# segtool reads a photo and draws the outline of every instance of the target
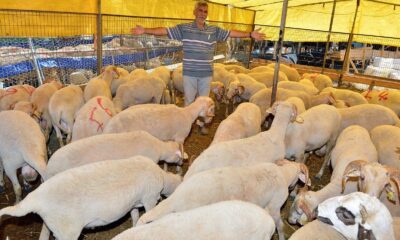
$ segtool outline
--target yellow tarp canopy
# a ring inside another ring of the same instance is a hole
[[[0,3],[0,36],[27,37],[47,37],[68,36],[88,34],[94,34],[96,31],[96,15],[98,12],[98,0],[14,0],[2,0]],[[101,12],[103,15],[103,34],[129,34],[129,29],[138,24],[148,27],[169,26],[173,26],[179,23],[191,21],[194,17],[193,12],[195,1],[191,0],[107,0],[101,0]],[[255,13],[254,11],[235,8],[231,8],[218,4],[209,3],[209,16],[208,20],[213,24],[229,29],[235,29],[247,31],[251,31]]]
[[[380,44],[394,46],[400,46],[400,0],[360,0],[360,4],[354,30],[355,35],[353,41],[367,43]],[[310,41],[326,41],[329,29],[333,4],[333,0],[289,0],[284,40],[305,42]],[[277,40],[279,31],[283,1],[279,0],[211,0],[214,2],[222,4],[229,4],[235,7],[245,8],[257,11],[256,13],[255,24],[262,26],[262,31],[267,34],[268,39]],[[356,8],[357,0],[336,0],[336,12],[334,16],[331,41],[347,41],[352,28]]]

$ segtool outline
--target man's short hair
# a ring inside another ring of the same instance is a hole
[[[207,2],[203,0],[200,0],[196,2],[195,5],[195,9],[194,7],[195,10],[200,7],[204,6],[208,7],[208,3]]]

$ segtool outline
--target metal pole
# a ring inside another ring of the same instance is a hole
[[[279,67],[282,51],[282,49],[281,49],[283,41],[285,28],[287,11],[288,5],[288,0],[284,0],[283,2],[281,20],[280,26],[279,39],[277,42],[277,46],[276,50],[277,56],[275,60],[275,64],[274,75],[272,90],[271,101],[271,107],[274,102],[275,102],[276,98],[277,87],[279,72]]]
[[[102,66],[103,65],[102,60],[102,24],[101,5],[101,0],[99,0],[97,1],[98,5],[97,24],[97,35],[96,33],[97,39],[96,37],[97,45],[97,70],[98,76],[101,72]]]
[[[249,53],[248,58],[247,68],[250,68],[250,62],[252,55],[252,48],[253,50],[255,40],[251,37],[251,33],[253,31],[255,30],[255,17],[256,13],[254,11],[253,19],[252,30],[250,33],[250,38],[251,40],[250,45],[250,49]]]
[[[353,41],[354,31],[355,25],[359,7],[360,5],[360,0],[357,0],[357,3],[353,21],[352,28],[350,33],[346,50],[343,63],[342,70],[341,74],[340,74],[338,83],[339,87],[341,85],[344,73],[347,72],[349,61],[350,54],[352,41]]]
[[[324,56],[323,60],[323,64],[321,72],[323,75],[325,68],[327,55],[330,41],[334,18],[336,6],[336,0],[334,0],[333,5],[331,16],[330,23],[329,32],[327,37],[327,41],[326,43]]]
[[[34,68],[36,72],[38,79],[39,85],[42,85],[43,83],[44,76],[39,66],[38,61],[36,56],[35,51],[33,44],[32,38],[28,38],[28,40],[31,52],[32,59],[34,64]]]

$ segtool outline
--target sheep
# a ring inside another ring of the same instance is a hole
[[[146,224],[170,213],[183,211],[225,200],[245,200],[267,209],[274,220],[279,236],[280,240],[284,239],[283,228],[283,224],[280,214],[280,209],[285,202],[288,196],[288,187],[295,185],[299,179],[307,184],[308,182],[308,169],[304,164],[291,162],[286,160],[283,160],[276,163],[263,163],[250,166],[228,167],[213,169],[196,174],[191,178],[182,182],[171,196],[163,201],[154,208],[140,217],[138,221],[138,225]]]
[[[303,225],[308,221],[315,219],[315,214],[314,210],[317,208],[318,204],[331,197],[337,196],[342,193],[342,177],[347,166],[351,161],[362,159],[371,162],[377,162],[378,159],[377,152],[371,140],[367,130],[357,125],[353,125],[343,130],[337,139],[336,144],[331,153],[331,164],[333,171],[329,184],[317,192],[311,191],[300,191],[297,195],[291,207],[288,219],[289,223],[294,224],[298,223]],[[357,184],[351,181],[349,185],[346,189],[345,194],[357,191]]]
[[[311,81],[315,86],[320,91],[328,87],[332,87],[333,85],[331,78],[327,75],[316,73],[305,73],[302,75],[303,79],[307,79]]]
[[[127,82],[128,81],[133,79],[131,78],[130,77],[130,73],[126,70],[122,68],[118,67],[117,68],[117,72],[119,76],[117,79],[113,79],[110,86],[111,90],[111,95],[114,96],[115,96],[117,90],[120,85]]]
[[[107,98],[103,96],[98,96],[92,98],[82,106],[76,114],[75,121],[73,125],[72,134],[72,142],[84,138],[96,135],[102,133],[109,120],[116,114],[114,107],[113,102]]]
[[[362,93],[362,94],[366,99],[369,103],[382,105],[387,107],[391,109],[400,117],[400,91],[398,90],[388,90],[376,91],[369,90]]]
[[[250,137],[257,134],[261,131],[261,114],[260,110],[257,105],[250,103],[243,103],[238,106],[236,110],[224,120],[219,125],[212,141],[211,145],[215,144],[219,142]]]
[[[271,70],[272,71],[255,72],[251,72],[247,74],[247,75],[251,77],[257,81],[262,83],[267,87],[269,88],[273,86],[273,84],[274,72]],[[288,81],[287,77],[283,72],[279,72],[278,82]],[[270,69],[269,67],[268,69]]]
[[[7,89],[0,92],[0,111],[8,110],[12,110],[13,109],[15,104],[20,101],[30,101],[30,98],[32,94],[35,90],[35,88],[29,85],[23,84],[25,85],[17,85],[7,88]]]
[[[168,86],[170,85],[171,77],[171,72],[168,68],[164,66],[160,66],[160,67],[155,68],[151,73],[150,75],[158,77],[163,80],[166,86]]]
[[[270,72],[274,70],[275,69],[270,67],[263,65],[265,66],[258,66],[251,69],[250,72],[251,73],[267,72],[268,71]]]
[[[358,105],[346,108],[337,109],[342,116],[341,129],[343,129],[351,125],[359,125],[365,128],[369,131],[377,126],[382,125],[397,125],[400,123],[399,119],[395,113],[390,109],[386,107],[380,105],[372,104],[361,104],[363,105]]]
[[[178,107],[172,104],[165,105],[153,104],[135,105],[119,113],[110,120],[103,131],[105,133],[113,133],[126,132],[138,130],[144,130],[161,140],[165,141],[172,140],[180,144],[182,156],[184,155],[183,148],[184,141],[189,134],[193,123],[199,116],[205,119],[205,123],[210,123],[214,117],[215,105],[212,99],[208,97],[202,96],[196,99],[193,103],[183,108]]]
[[[195,234],[197,240],[209,240],[210,238],[222,240],[240,240],[244,239],[253,240],[266,240],[271,238],[275,229],[275,225],[270,215],[263,209],[253,204],[246,202],[233,200],[220,202],[197,208],[179,213],[173,213],[154,222],[133,228],[127,230],[113,238],[113,240],[128,240],[132,239],[141,240],[151,240],[159,238],[161,235],[163,239],[185,240],[192,239]]]
[[[51,119],[52,124],[56,132],[59,143],[61,147],[64,146],[61,130],[62,131],[67,134],[66,143],[68,144],[71,140],[72,131],[75,115],[76,113],[84,103],[83,93],[80,87],[75,85],[70,85],[61,89],[60,89],[53,94],[50,99],[48,109]]]
[[[378,152],[379,160],[380,163],[392,167],[400,169],[400,147],[398,143],[400,136],[400,128],[395,126],[387,125],[381,125],[383,126],[378,126],[371,130],[370,135],[371,133],[371,139],[375,146]]]
[[[296,69],[286,65],[282,64],[280,64],[279,67],[280,67],[279,70],[283,72],[287,75],[289,81],[293,81],[298,82],[300,80],[300,76],[297,70]],[[271,63],[266,66],[273,69],[275,68],[275,63]]]
[[[107,66],[102,74],[96,77],[91,79],[87,84],[84,90],[84,99],[86,103],[88,101],[92,98],[98,96],[104,96],[110,99],[112,99],[111,90],[111,82],[115,79],[119,78],[119,74],[116,66]]]
[[[159,104],[164,96],[164,92],[166,88],[164,81],[160,78],[155,76],[147,75],[149,76],[140,77],[132,81],[120,85],[113,100],[115,107],[116,111],[119,112],[131,106],[139,104],[148,103],[155,103]]]
[[[69,76],[70,83],[75,85],[86,84],[88,82],[88,78],[85,76],[84,72],[80,71],[76,71],[78,72],[72,72]]]
[[[230,82],[237,80],[238,80],[236,74],[233,73],[228,71],[223,68],[218,67],[214,67],[213,72],[213,77],[212,81],[218,81],[223,83],[226,90],[227,89],[228,89]]]
[[[314,96],[311,96],[303,92],[290,90],[287,89],[277,88],[276,96],[276,100],[281,101],[285,100],[290,97],[299,97],[304,103],[306,109],[321,104],[333,104],[335,101],[331,94],[322,94]],[[263,119],[265,119],[265,113],[266,109],[270,106],[271,102],[270,103],[272,93],[272,89],[267,88],[259,91],[251,97],[249,102],[253,103],[259,106],[262,114]]]
[[[326,200],[318,205],[318,219],[331,225],[348,239],[370,239],[393,240],[395,239],[393,228],[393,221],[392,217],[387,209],[376,197],[372,197],[364,193],[359,192],[356,192],[343,196],[334,197]]]
[[[247,100],[249,100],[254,94],[263,89],[267,89],[265,85],[255,80],[251,77],[245,74],[238,74],[236,75],[238,80],[230,82],[230,83],[227,90],[226,96],[229,100],[233,98],[236,95],[240,96],[240,98]]]
[[[343,89],[338,89],[331,87],[326,87],[328,88],[324,88],[321,92],[324,93],[324,92],[328,93],[332,93],[335,99],[339,100],[343,100],[344,102],[350,106],[353,106],[362,104],[366,104],[369,102],[359,93],[355,92],[351,90]]]
[[[226,70],[232,72],[236,74],[241,73],[246,73],[250,72],[250,70],[242,66],[233,64],[226,64],[228,65],[223,65]]]
[[[36,106],[31,103],[32,102],[26,101],[18,101],[14,106],[13,110],[21,111],[26,113],[30,116],[34,118],[34,119],[38,121],[39,120],[39,116],[36,115]]]
[[[124,216],[130,210],[133,224],[134,226],[139,216],[138,207],[143,206],[147,212],[155,206],[161,194],[170,195],[181,181],[180,177],[165,172],[151,160],[141,155],[127,159],[103,161],[67,170],[47,180],[17,205],[4,208],[0,210],[0,215],[23,216],[33,211],[41,216],[45,224],[53,233],[56,239],[63,240],[73,240],[78,238],[83,228],[91,228],[108,224]]]
[[[317,95],[319,91],[316,87],[308,85],[309,84],[303,84],[302,82],[284,81],[283,81],[278,83],[278,87],[281,88],[298,91],[303,91],[308,94],[311,95]]]
[[[41,85],[33,92],[30,101],[36,109],[35,115],[39,117],[38,121],[45,136],[46,141],[48,141],[52,127],[51,118],[48,107],[49,107],[49,102],[51,97],[55,92],[64,86],[58,81],[52,81],[52,82]]]
[[[304,163],[306,159],[304,155],[306,151],[310,151],[318,149],[326,145],[326,150],[325,159],[320,171],[317,176],[319,178],[322,176],[324,168],[329,159],[329,154],[331,150],[335,145],[336,139],[339,134],[340,128],[341,116],[336,108],[332,106],[323,104],[312,108],[299,115],[300,122],[289,123],[286,130],[285,137],[285,145],[286,151],[285,158],[289,159],[293,156],[296,161]]]
[[[120,159],[136,155],[142,155],[152,160],[157,164],[160,160],[169,163],[174,163],[181,164],[182,157],[178,143],[170,141],[164,142],[144,131],[134,131],[132,132],[98,135],[79,140],[57,150],[51,157],[46,170],[49,177],[54,176],[54,175],[67,169],[103,160]]]
[[[297,118],[297,113],[294,105],[286,102],[275,102],[272,108],[273,115],[275,113],[275,118],[269,131],[262,132],[258,134],[248,138],[216,143],[212,145],[200,154],[189,168],[184,177],[184,180],[188,179],[197,173],[210,169],[227,166],[239,166],[248,164],[252,164],[260,162],[272,162],[284,158],[285,152],[284,135],[289,121],[293,121]]]
[[[0,157],[1,161],[0,172],[0,184],[1,190],[4,190],[3,170],[5,170],[6,174],[9,178],[11,180],[16,197],[16,202],[21,201],[21,187],[18,181],[17,174],[17,169],[22,167],[26,169],[22,172],[25,180],[34,180],[35,176],[31,177],[24,171],[33,168],[40,174],[43,179],[47,178],[46,172],[47,156],[45,139],[38,124],[29,116],[22,112],[14,110],[10,110],[1,112],[0,113]]]
[[[290,97],[285,100],[285,101],[289,102],[295,105],[297,109],[297,113],[298,115],[301,114],[306,111],[306,110],[303,100],[297,97]]]
[[[343,235],[330,225],[317,220],[315,220],[311,222],[302,227],[293,233],[289,239],[290,240],[306,240],[304,239],[311,240],[348,240]]]

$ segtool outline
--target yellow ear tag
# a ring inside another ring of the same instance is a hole
[[[391,201],[395,201],[395,197],[393,192],[387,192],[387,198]]]

